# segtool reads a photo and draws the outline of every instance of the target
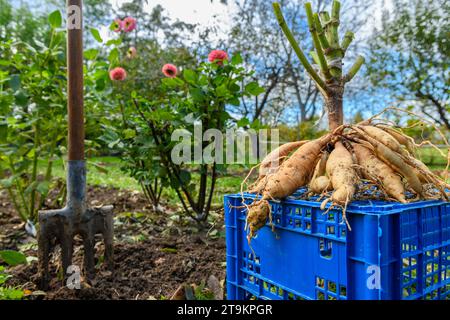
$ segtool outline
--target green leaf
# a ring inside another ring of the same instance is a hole
[[[84,57],[88,60],[95,60],[99,52],[97,49],[92,49],[94,48],[90,49],[89,49],[84,52]]]
[[[235,92],[239,92],[241,87],[237,84],[236,83],[232,83],[229,87],[230,91]]]
[[[17,251],[11,250],[3,250],[1,251],[0,252],[0,258],[6,263],[11,266],[15,266],[21,264],[25,264],[27,263],[26,256],[22,253]]]
[[[231,62],[233,66],[234,65],[238,65],[242,63],[243,61],[242,57],[241,57],[240,53],[236,53],[232,58]]]
[[[137,135],[136,134],[135,130],[131,129],[126,129],[125,131],[124,129],[123,135],[124,133],[124,138],[127,139],[133,138]]]
[[[250,124],[250,123],[249,119],[244,117],[245,118],[241,118],[237,123],[238,127],[244,127]]]
[[[240,102],[239,98],[235,97],[233,97],[229,99],[228,98],[227,103],[232,105],[235,106],[240,106]]]
[[[111,39],[106,42],[106,46],[116,45],[117,46],[121,44],[122,43],[122,39],[120,38],[116,38],[118,39]]]
[[[19,90],[15,95],[15,103],[20,106],[24,106],[28,104],[28,96],[23,90]]]
[[[48,16],[48,20],[52,28],[57,28],[61,27],[62,23],[62,16],[60,11],[59,10],[55,10]]]
[[[7,141],[8,131],[8,126],[5,124],[0,124],[0,144],[3,143],[5,143]]]
[[[217,96],[222,97],[227,95],[228,91],[228,89],[226,83],[225,83],[220,86],[216,88],[216,92]]]
[[[14,176],[11,176],[11,177],[0,180],[0,186],[2,186],[4,188],[11,188],[13,186],[14,182]]]
[[[100,33],[97,29],[93,28],[91,28],[90,31],[92,35],[97,42],[101,43],[103,42],[103,38],[102,40]]]
[[[191,84],[196,84],[197,76],[196,72],[192,70],[188,69],[187,69],[183,71],[183,76],[186,81],[187,82]]]
[[[38,183],[36,187],[36,190],[39,194],[44,195],[48,193],[50,186],[50,182],[48,181],[42,181]]]
[[[257,82],[251,82],[245,86],[245,91],[249,94],[255,96],[256,96],[264,92],[265,91],[264,88],[260,87]]]
[[[204,100],[205,95],[201,88],[193,88],[190,92],[191,95],[195,102],[200,103],[202,103]]]
[[[13,91],[17,91],[20,87],[21,85],[21,79],[19,74],[14,74],[10,76],[9,85]]]
[[[182,170],[180,173],[180,179],[183,184],[186,185],[190,182],[191,178],[191,176],[190,172],[186,170]]]
[[[112,65],[114,63],[118,60],[119,56],[119,50],[117,48],[113,48],[115,49],[112,49],[108,57],[108,59]]]

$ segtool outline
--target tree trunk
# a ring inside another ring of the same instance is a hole
[[[324,98],[325,102],[325,106],[327,110],[328,116],[329,130],[332,131],[338,127],[343,124],[343,96],[344,90],[342,85],[338,85],[331,87],[331,85],[329,90]]]

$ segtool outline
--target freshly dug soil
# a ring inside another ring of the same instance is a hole
[[[81,290],[71,290],[66,287],[61,279],[61,270],[58,249],[53,255],[51,262],[52,279],[49,290],[43,295],[29,295],[29,299],[167,299],[181,284],[192,284],[201,285],[207,282],[209,277],[213,276],[221,282],[225,279],[225,245],[223,237],[214,238],[207,235],[205,231],[197,231],[197,226],[182,219],[173,219],[176,209],[164,207],[163,213],[154,213],[147,209],[145,199],[138,193],[126,192],[112,189],[96,188],[89,188],[90,205],[111,204],[115,205],[115,245],[114,252],[115,266],[113,274],[106,270],[101,262],[103,255],[103,246],[100,237],[96,245],[97,267],[96,278],[89,285],[82,277]],[[35,240],[24,232],[23,223],[17,218],[6,196],[3,193],[0,197],[0,249],[21,249],[29,256],[37,256]],[[7,284],[35,292],[39,290],[37,283],[37,261],[10,268],[7,270],[13,277]],[[74,254],[73,264],[82,267],[82,248],[78,239]],[[218,226],[224,225],[219,216]]]

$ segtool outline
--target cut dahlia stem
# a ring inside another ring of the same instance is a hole
[[[322,22],[323,28],[325,32],[325,37],[326,35],[327,42],[330,43],[330,39],[331,39],[330,32],[330,27],[329,23],[330,21],[330,17],[327,11],[323,11],[319,13],[320,18]],[[329,44],[329,48],[330,46],[330,44]]]
[[[343,76],[342,67],[342,60],[346,50],[354,37],[352,32],[347,32],[342,41],[342,48],[339,44],[338,27],[339,27],[340,5],[339,1],[334,0],[332,6],[331,19],[328,12],[313,13],[311,3],[305,3],[305,9],[308,22],[309,30],[312,36],[315,51],[309,52],[313,60],[320,68],[318,72],[308,61],[291,31],[288,27],[281,11],[279,3],[273,3],[273,8],[279,24],[283,32],[289,41],[304,67],[315,82],[324,99],[325,104],[325,108],[328,114],[329,128],[332,132],[343,124],[343,96],[345,83],[351,80],[360,68],[364,60],[361,56],[358,57],[346,76]]]
[[[323,50],[318,36],[317,30],[315,26],[313,13],[311,3],[307,2],[309,3],[305,3],[305,8],[310,32],[313,40],[314,47],[315,47],[318,59],[318,63],[322,72],[324,76],[327,81],[331,79],[331,75],[328,68],[327,62],[325,58]]]
[[[334,0],[332,6],[331,18],[330,25],[331,46],[337,48],[339,47],[339,43],[338,30],[339,24],[340,6],[340,2],[338,1]]]
[[[347,31],[344,36],[343,40],[342,41],[341,47],[345,55],[345,53],[349,46],[352,41],[353,41],[354,37],[354,33],[350,31]]]
[[[323,50],[327,50],[329,47],[329,43],[325,35],[325,31],[324,30],[318,14],[316,13],[315,12],[313,16],[315,27],[315,28],[317,31],[318,36]]]
[[[296,54],[305,68],[308,73],[313,79],[321,90],[325,92],[328,89],[325,83],[311,65],[297,42],[294,37],[291,31],[287,25],[281,10],[279,3],[273,3],[273,8],[278,22],[280,27],[293,48]]]
[[[310,51],[310,55],[313,59],[315,64],[319,65],[320,63],[319,59],[316,52],[314,51]]]
[[[359,55],[356,59],[356,60],[352,66],[349,70],[347,74],[344,78],[344,82],[350,82],[359,70],[364,62],[364,57],[360,56]]]

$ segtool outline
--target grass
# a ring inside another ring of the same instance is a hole
[[[430,169],[435,170],[444,170],[446,166],[447,162],[446,158],[441,155],[439,151],[434,148],[430,147],[422,147],[417,150],[417,155],[419,159],[427,165]],[[447,149],[445,148],[440,148],[444,155],[448,154],[447,153]]]
[[[107,156],[109,157],[96,157],[87,159],[87,181],[88,185],[96,186],[109,187],[131,191],[141,191],[139,183],[133,178],[129,176],[120,169],[121,161],[118,157]],[[221,206],[223,199],[223,195],[227,193],[235,193],[239,191],[240,186],[243,176],[238,172],[232,175],[222,177],[218,180],[213,197],[213,206]],[[53,169],[54,176],[58,178],[65,178],[65,172],[62,160],[59,159],[54,162]],[[179,203],[176,193],[170,189],[165,189],[162,196],[171,203],[175,204]],[[39,163],[39,172],[44,173],[46,163],[43,161]],[[192,177],[193,183],[196,184],[199,180],[199,175],[193,172]],[[99,166],[105,170],[98,168]]]
[[[87,164],[87,183],[91,185],[116,188],[121,189],[134,191],[135,190],[140,190],[140,186],[135,179],[122,172],[120,168],[120,159],[116,157],[97,157],[88,159]],[[54,162],[53,171],[54,176],[60,178],[65,178],[65,172],[62,160],[59,159]],[[41,169],[40,172],[43,173],[45,164],[43,161],[40,165]],[[97,166],[101,166],[107,170],[107,173],[97,168]]]

